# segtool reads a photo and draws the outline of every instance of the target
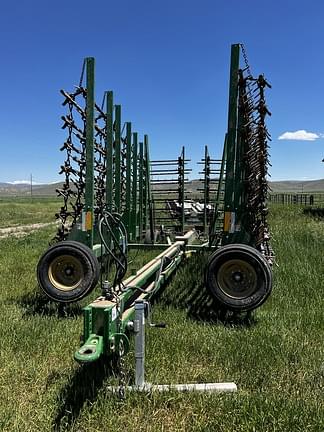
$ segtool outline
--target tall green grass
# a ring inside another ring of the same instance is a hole
[[[0,431],[131,431],[135,429],[142,431],[319,431],[324,431],[324,321],[323,316],[324,222],[307,217],[296,207],[272,206],[271,211],[272,243],[276,253],[278,266],[274,268],[274,290],[267,303],[250,316],[225,316],[217,313],[217,307],[203,287],[202,280],[205,255],[194,255],[179,271],[154,305],[153,318],[155,322],[166,321],[167,329],[147,329],[146,379],[152,383],[173,383],[235,381],[238,387],[237,394],[180,394],[173,392],[166,394],[128,394],[124,402],[107,392],[106,386],[117,382],[111,365],[97,364],[82,368],[73,361],[74,350],[78,347],[82,326],[81,306],[90,300],[63,309],[51,303],[39,293],[36,286],[35,269],[38,258],[55,232],[50,228],[34,233],[23,239],[1,239],[0,278],[0,336],[1,340],[0,361]],[[134,360],[132,351],[126,357],[127,379],[132,383]]]
[[[59,211],[60,206],[62,205],[61,201],[56,198],[41,198],[33,197],[35,198],[28,197],[30,198],[0,198],[0,228],[9,227],[42,222],[53,222],[56,220],[55,213]]]

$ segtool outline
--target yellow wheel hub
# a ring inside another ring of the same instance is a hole
[[[245,298],[253,294],[257,288],[257,280],[258,280],[256,272],[252,265],[245,261],[237,259],[233,259],[227,261],[221,265],[217,273],[217,282],[220,288],[227,296],[238,299]]]
[[[78,259],[73,256],[69,255],[62,255],[55,258],[51,263],[48,269],[48,276],[50,281],[55,288],[62,291],[71,291],[78,287],[82,281],[84,277],[84,273],[83,269],[82,264]]]

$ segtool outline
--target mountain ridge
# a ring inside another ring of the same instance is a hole
[[[324,193],[324,179],[320,179],[316,180],[309,180],[305,181],[299,180],[270,181],[269,183],[272,193],[320,193]],[[31,188],[30,184],[22,183],[14,183],[0,182],[0,197],[19,197],[30,196],[31,192]],[[35,196],[55,196],[56,194],[55,189],[62,187],[63,182],[56,182],[58,183],[40,184],[33,185],[32,189]],[[187,187],[191,191],[197,191],[197,189],[202,187],[202,181],[195,179],[188,182]]]

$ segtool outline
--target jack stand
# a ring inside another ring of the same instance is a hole
[[[170,391],[176,391],[185,392],[189,391],[210,392],[236,392],[237,388],[236,384],[232,382],[218,383],[183,384],[159,385],[155,385],[145,382],[145,313],[147,302],[140,300],[136,300],[135,305],[135,318],[132,327],[135,334],[135,358],[136,362],[135,379],[135,386],[127,386],[128,391],[150,392],[155,391],[161,392]],[[162,327],[165,325],[152,325],[155,327]],[[109,389],[116,392],[116,389],[111,387]]]
[[[142,300],[137,300],[135,303],[135,317],[134,322],[135,344],[135,387],[140,388],[145,387],[145,336],[145,302]]]

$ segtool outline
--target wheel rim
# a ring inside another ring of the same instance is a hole
[[[69,255],[62,255],[55,258],[51,263],[48,269],[48,276],[50,281],[55,288],[62,291],[71,291],[79,286],[84,277],[84,273],[82,263],[78,259],[73,256]]]
[[[252,265],[245,261],[237,259],[233,259],[227,261],[221,265],[217,273],[217,282],[219,287],[223,292],[226,295],[232,298],[241,299],[248,297],[256,291],[258,278],[255,270]]]

